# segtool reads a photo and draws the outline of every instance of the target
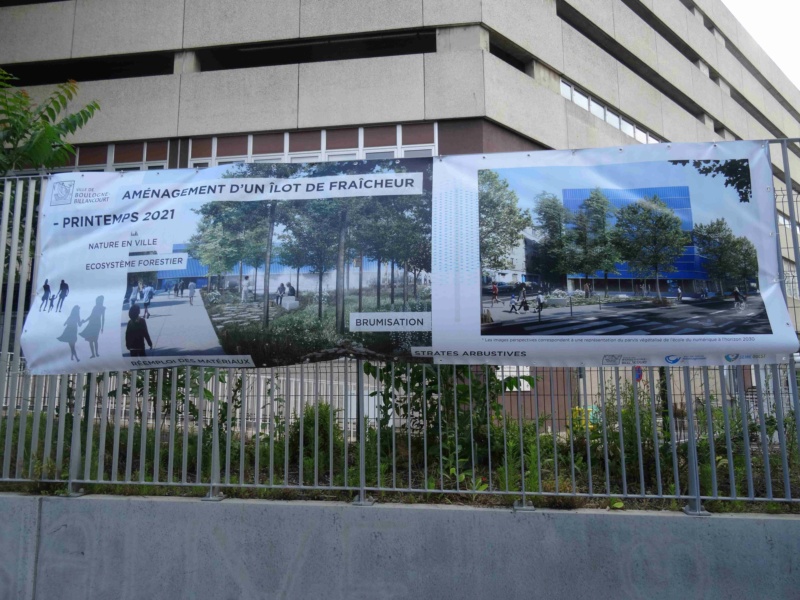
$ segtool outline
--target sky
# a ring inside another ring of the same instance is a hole
[[[800,63],[797,59],[797,34],[800,23],[800,0],[723,0],[722,1],[757,42],[796,86],[800,89]]]

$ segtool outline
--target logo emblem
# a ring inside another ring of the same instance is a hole
[[[741,355],[737,354],[726,354],[724,357],[727,362],[732,362],[736,361],[739,357]]]
[[[602,365],[618,365],[621,363],[622,355],[603,355]]]
[[[74,181],[66,181],[64,182],[57,182],[53,184],[53,189],[51,197],[51,206],[66,205],[72,203],[72,199],[75,183]]]
[[[670,364],[676,364],[680,362],[681,360],[681,356],[673,355],[668,355],[666,356],[665,357],[665,361]]]

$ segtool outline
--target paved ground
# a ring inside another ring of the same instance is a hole
[[[164,293],[156,294],[150,305],[151,318],[147,319],[148,330],[154,346],[152,350],[146,349],[148,356],[213,355],[223,355],[224,353],[208,315],[199,292],[194,295],[193,306],[189,304],[188,292],[184,292],[184,297],[169,297]],[[122,343],[124,347],[124,331],[128,323],[127,304],[121,316],[121,326],[123,330]],[[128,352],[123,347],[126,357]]]
[[[708,300],[689,300],[667,307],[655,307],[649,303],[637,300],[597,305],[574,307],[570,316],[570,308],[546,308],[542,313],[540,322],[538,313],[532,311],[526,314],[511,314],[508,304],[491,306],[491,301],[483,301],[483,310],[488,309],[494,322],[482,325],[481,335],[696,335],[719,334],[770,334],[771,328],[760,296],[751,296],[744,311],[735,310],[733,300],[712,299]]]

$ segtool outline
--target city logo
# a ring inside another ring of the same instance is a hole
[[[667,355],[664,360],[669,364],[676,364],[680,362],[681,360],[681,356],[673,355]]]
[[[63,182],[55,182],[53,185],[50,205],[54,206],[71,204],[74,190],[75,182],[73,181],[65,181]]]
[[[736,361],[739,357],[741,355],[737,354],[726,354],[724,357],[727,362],[732,362]]]
[[[604,355],[602,361],[602,365],[620,365],[622,357],[622,355]]]

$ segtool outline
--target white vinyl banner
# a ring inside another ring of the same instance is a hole
[[[699,365],[783,362],[799,347],[781,290],[777,248],[775,200],[767,144],[760,141],[711,144],[661,144],[602,149],[442,157],[434,160],[433,211],[433,347],[415,349],[417,356],[432,356],[435,362],[559,366],[620,365]]]
[[[365,350],[392,356],[414,343],[430,345],[430,284],[431,158],[421,159],[305,164],[236,164],[201,170],[149,171],[118,173],[65,173],[51,178],[40,203],[35,292],[23,330],[22,345],[28,369],[37,374],[171,367],[190,365],[217,367],[274,366],[335,357],[341,346],[364,346]],[[404,323],[420,333],[398,343],[391,332],[405,332]],[[391,271],[392,282],[378,281],[380,263],[384,280]],[[415,252],[403,251],[403,243],[415,243]]]

